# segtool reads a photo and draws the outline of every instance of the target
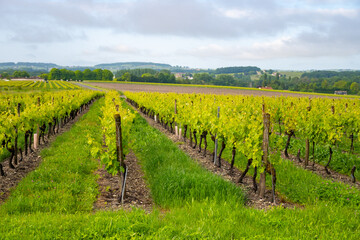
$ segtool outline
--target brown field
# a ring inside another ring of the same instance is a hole
[[[95,86],[110,89],[114,89],[119,91],[146,92],[154,92],[167,93],[171,92],[180,93],[193,93],[216,94],[220,94],[243,95],[266,96],[281,96],[304,97],[329,97],[327,96],[311,94],[305,94],[290,92],[263,91],[259,90],[233,89],[222,88],[206,87],[180,86],[155,85],[145,84],[137,84],[115,83],[104,83],[94,82],[92,83],[88,82],[86,83]]]

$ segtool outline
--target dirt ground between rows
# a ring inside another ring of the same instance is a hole
[[[210,87],[194,87],[190,85],[188,86],[172,86],[160,85],[138,84],[114,83],[112,83],[87,82],[87,83],[98,87],[118,90],[119,91],[144,92],[154,92],[167,93],[171,92],[180,93],[192,93],[215,94],[221,94],[242,95],[265,96],[277,96],[300,97],[328,97],[321,95],[315,95],[287,92],[263,91],[257,90],[235,89],[220,88]]]
[[[329,168],[328,170],[331,174],[326,173],[325,168],[324,166],[317,163],[311,162],[309,160],[309,165],[305,167],[304,164],[304,159],[301,159],[302,163],[301,161],[300,163],[296,156],[289,154],[289,160],[293,161],[295,165],[301,168],[303,168],[316,174],[320,176],[325,179],[343,183],[352,186],[357,187],[360,191],[360,183],[357,179],[355,183],[353,183],[351,177],[337,172]],[[282,157],[283,159],[287,159],[284,153],[282,153]]]
[[[103,167],[97,170],[95,174],[99,175],[97,182],[99,186],[99,193],[97,200],[94,205],[94,209],[98,210],[102,209],[111,210],[123,209],[130,210],[134,207],[143,209],[147,212],[151,212],[153,208],[153,202],[151,197],[150,190],[147,186],[145,179],[144,174],[138,161],[134,153],[132,151],[126,156],[125,161],[126,166],[127,164],[128,171],[126,180],[125,195],[123,204],[121,204],[119,199],[120,193],[120,185],[121,183],[120,176],[118,175],[113,176],[106,171]]]

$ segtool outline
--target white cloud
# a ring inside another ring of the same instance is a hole
[[[354,18],[358,17],[359,13],[359,10],[355,9],[351,9],[340,8],[336,9],[318,9],[314,11],[316,12],[323,15],[324,16],[342,16],[348,18]]]
[[[101,51],[118,54],[139,54],[140,52],[141,51],[137,49],[126,45],[120,44],[113,46],[100,46],[99,49]]]
[[[0,31],[2,32],[0,49],[2,53],[0,61],[7,61],[10,56],[21,56],[23,62],[26,56],[19,53],[14,53],[14,49],[24,49],[40,59],[45,58],[53,59],[55,52],[66,61],[64,52],[77,52],[77,61],[89,61],[88,56],[100,59],[111,60],[114,56],[123,59],[140,57],[154,61],[160,58],[164,61],[168,60],[183,62],[189,61],[188,65],[197,65],[196,59],[200,59],[204,62],[219,59],[229,61],[255,60],[259,61],[273,59],[325,57],[354,57],[360,53],[360,46],[357,41],[360,37],[360,6],[357,0],[342,1],[338,0],[291,0],[287,1],[273,0],[224,0],[126,0],[122,1],[110,0],[80,0],[76,1],[66,0],[22,0],[0,1]],[[39,47],[32,49],[28,48],[29,44]],[[119,37],[127,35],[126,41]]]
[[[229,18],[240,19],[247,18],[251,17],[255,15],[255,12],[247,10],[231,9],[224,9],[226,10],[221,10],[225,16]]]

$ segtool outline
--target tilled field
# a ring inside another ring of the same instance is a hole
[[[263,91],[257,90],[233,89],[224,88],[208,87],[179,86],[156,85],[144,84],[137,84],[115,83],[109,83],[89,82],[87,83],[99,87],[113,89],[121,91],[129,91],[138,92],[142,91],[147,92],[155,92],[166,93],[170,92],[183,93],[193,93],[216,94],[246,95],[263,96],[281,96],[304,97],[327,97],[323,95],[311,95],[298,93],[288,92]]]

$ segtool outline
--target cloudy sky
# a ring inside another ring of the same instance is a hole
[[[102,63],[133,61],[149,61],[174,65],[204,68],[213,68],[229,66],[243,66],[254,65],[262,68],[303,70],[310,69],[360,69],[360,0],[204,0],[0,0],[0,62],[17,62],[21,61],[38,62],[49,62],[61,65],[91,65]]]

